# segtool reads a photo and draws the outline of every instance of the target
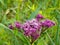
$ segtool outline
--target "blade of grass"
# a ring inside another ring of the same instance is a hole
[[[56,12],[57,10],[56,14],[56,18],[58,22],[57,27],[56,38],[56,45],[59,45],[60,44],[59,41],[59,36],[60,24],[60,13],[57,9]]]
[[[52,44],[52,45],[56,45],[55,44],[49,35],[47,31],[46,32],[46,33],[48,37]]]
[[[41,1],[39,4],[39,7],[33,12],[31,14],[29,18],[30,19],[34,18],[38,13],[41,7],[40,3],[41,5]]]
[[[19,33],[15,36],[18,36],[26,45],[30,45],[30,43],[28,39],[20,32],[17,32]]]

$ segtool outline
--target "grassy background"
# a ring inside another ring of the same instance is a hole
[[[36,14],[40,13],[41,14],[46,18],[47,18],[56,22],[56,25],[51,28],[50,28],[42,34],[41,35],[39,39],[35,42],[34,43],[33,45],[60,45],[60,1],[58,0],[0,0],[0,45],[30,45],[29,41],[24,35],[17,31],[13,31],[8,28],[8,26],[11,22],[12,23],[16,21],[21,21],[19,22],[23,23],[27,20],[32,19],[36,16]]]

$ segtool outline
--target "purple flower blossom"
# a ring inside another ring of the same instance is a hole
[[[40,23],[35,19],[32,20],[28,21],[27,22],[23,24],[24,34],[27,36],[31,36],[32,34],[37,32],[38,31],[39,32],[38,28],[39,30],[41,27]]]
[[[11,23],[9,26],[10,29],[13,29],[14,28]]]
[[[29,36],[31,36],[32,33],[29,29],[28,31],[24,31],[24,35]]]
[[[28,22],[28,21],[22,25],[22,28],[24,31],[29,30],[30,26]]]
[[[20,29],[21,28],[21,24],[19,22],[15,22],[15,24],[16,28]]]
[[[38,20],[45,18],[40,14],[39,13],[36,17],[37,20],[40,21]]]
[[[30,25],[32,29],[33,28],[37,29],[39,25],[38,24],[37,20],[34,19],[30,21]]]
[[[15,27],[16,28],[20,29],[20,27],[23,31],[24,35],[28,36],[29,38],[30,36],[33,43],[37,38],[39,38],[41,32],[45,31],[46,26],[48,28],[55,25],[55,23],[53,21],[49,20],[44,20],[46,21],[42,20],[41,19],[45,18],[40,14],[39,13],[36,17],[36,19],[34,19],[27,21],[22,25],[20,25],[22,24],[16,21],[14,24],[14,26],[13,28],[12,24],[10,25],[9,26],[10,29],[13,29]],[[40,22],[40,20],[41,20],[41,21]]]
[[[46,21],[42,22],[42,26],[50,27],[55,25],[55,23],[50,20],[44,20]]]
[[[34,33],[31,35],[34,40],[32,41],[35,41],[38,37],[39,39],[40,34],[39,34],[35,32],[36,33]]]
[[[22,29],[24,30],[24,35],[29,36],[31,33],[30,29],[29,31],[30,28],[29,21],[28,21],[22,25]]]

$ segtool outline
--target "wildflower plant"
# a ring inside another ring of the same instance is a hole
[[[38,14],[34,19],[30,20],[28,20],[22,24],[21,23],[16,21],[14,24],[14,27],[11,23],[11,25],[9,25],[10,30],[11,29],[17,28],[18,30],[21,29],[24,31],[22,33],[29,39],[31,44],[36,40],[39,38],[42,33],[43,32],[49,28],[55,25],[56,24],[52,21],[48,19],[44,19],[46,18],[44,17],[40,14]],[[21,32],[21,31],[20,30],[20,32]]]
[[[60,45],[60,1],[58,0],[0,0],[0,45]],[[39,13],[41,14],[38,14]]]

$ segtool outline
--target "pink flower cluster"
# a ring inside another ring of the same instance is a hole
[[[51,27],[55,25],[55,23],[50,20],[44,20],[46,21],[42,22],[42,26],[50,28],[48,27]]]
[[[39,13],[36,17],[37,20],[40,21],[38,20],[45,18],[40,14]]]
[[[22,29],[24,30],[24,34],[27,36],[33,36],[31,37],[35,39],[39,37],[42,26],[41,28],[42,25],[39,23],[41,22],[39,22],[35,19],[28,21],[25,23],[23,25]]]
[[[15,24],[10,24],[9,27],[10,29],[14,29],[15,28],[20,29],[22,25],[17,21],[18,22],[13,23]]]
[[[42,28],[45,28],[46,26],[48,28],[51,27],[55,25],[55,23],[52,21],[51,20],[42,20],[43,19],[45,18],[41,14],[38,14],[35,19],[29,20],[25,22],[24,24],[21,24],[19,22],[16,22],[14,24],[16,28],[20,29],[20,28],[23,29],[24,35],[26,35],[27,37],[31,37],[33,39],[33,41],[36,40],[40,35],[41,34]],[[9,27],[10,29],[13,29],[14,27],[13,25],[9,25]],[[42,20],[42,21],[41,20]]]

